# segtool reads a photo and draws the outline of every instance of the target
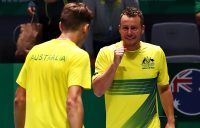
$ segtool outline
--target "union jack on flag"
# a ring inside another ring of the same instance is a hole
[[[173,80],[172,85],[173,83],[172,88],[172,92],[179,92],[180,90],[181,89],[182,89],[187,92],[192,92],[192,88],[191,87],[192,83],[192,79],[191,74],[192,74],[192,70],[184,70],[184,71],[177,75],[177,77]]]

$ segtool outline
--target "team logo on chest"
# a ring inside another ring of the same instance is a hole
[[[142,62],[142,69],[154,69],[155,68],[154,65],[155,67],[154,59],[150,57],[147,56],[146,58],[145,56]]]

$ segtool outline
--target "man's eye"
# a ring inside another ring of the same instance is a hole
[[[138,28],[135,27],[131,28],[131,30],[138,30],[136,29]]]
[[[127,27],[122,28],[125,30],[126,30],[130,29]]]

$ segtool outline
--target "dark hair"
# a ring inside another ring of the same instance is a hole
[[[135,7],[127,7],[127,8],[123,10],[120,16],[120,20],[122,16],[125,15],[129,17],[134,17],[139,16],[141,20],[140,22],[142,26],[143,24],[144,26],[144,18],[142,12],[142,11]]]
[[[65,5],[62,11],[60,20],[62,25],[63,30],[77,30],[80,26],[81,25],[84,23],[89,23],[90,25],[90,23],[93,18],[93,16],[91,10],[89,10],[89,9],[85,4],[81,3],[69,3]]]

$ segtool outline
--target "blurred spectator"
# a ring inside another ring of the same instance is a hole
[[[93,54],[95,58],[97,54],[100,48],[101,48],[104,46],[109,45],[118,41],[120,41],[120,35],[118,31],[119,20],[122,10],[129,6],[139,7],[139,3],[138,0],[83,0],[84,3],[92,10],[94,17],[93,23],[91,25],[90,32],[87,39],[86,40],[85,46],[84,46],[87,52],[88,51],[91,55]]]
[[[195,14],[196,22],[199,26],[200,24],[200,0],[195,0]]]
[[[62,10],[64,6],[64,4],[71,2],[78,2],[81,0],[30,0],[29,4],[28,2],[28,7],[27,9],[29,14],[32,15],[36,14],[37,18],[38,16],[38,20],[42,25],[43,23],[43,37],[42,42],[58,37],[60,35],[60,31],[58,26],[60,19],[60,15]]]

